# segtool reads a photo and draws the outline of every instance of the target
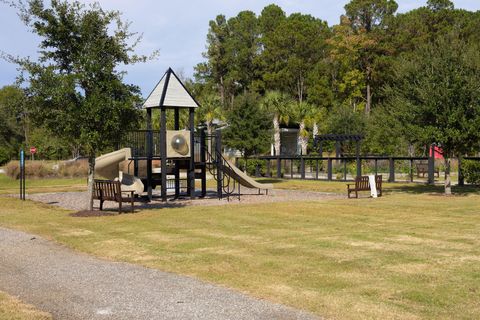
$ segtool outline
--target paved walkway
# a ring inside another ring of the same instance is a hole
[[[30,234],[0,228],[0,290],[19,297],[22,300],[52,314],[55,319],[278,319],[316,319],[309,314],[280,305],[252,298],[234,291],[206,283],[192,278],[164,272],[130,264],[105,261],[83,254],[74,252],[67,248]]]

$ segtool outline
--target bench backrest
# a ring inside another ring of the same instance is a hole
[[[117,181],[105,180],[100,180],[94,179],[94,188],[93,195],[95,199],[111,200],[116,201],[121,200],[121,182]]]
[[[369,176],[357,176],[355,180],[355,188],[358,190],[370,190]],[[377,190],[381,190],[382,186],[382,175],[376,175],[375,178],[375,182]]]
[[[370,188],[369,180],[368,176],[357,176],[355,180],[355,188],[358,190],[369,190]]]
[[[382,188],[382,175],[376,175],[375,178],[376,187],[377,191],[380,191]]]
[[[420,163],[416,165],[417,169],[417,170],[422,171],[427,171],[428,169],[428,164],[424,163]]]

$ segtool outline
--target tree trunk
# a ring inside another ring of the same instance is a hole
[[[280,127],[279,122],[278,115],[279,114],[275,113],[273,118],[274,136],[274,143],[275,155],[280,155],[281,142],[280,137]]]
[[[314,139],[316,135],[317,136],[319,131],[318,124],[316,121],[313,123],[313,127],[312,134],[313,132],[313,137]]]
[[[301,148],[301,153],[302,155],[306,155],[307,151],[308,141],[308,136],[305,135],[305,122],[303,119],[300,123],[299,130],[298,143],[300,144]]]
[[[226,105],[225,100],[225,87],[223,79],[223,77],[220,77],[220,84],[219,88],[222,105],[224,107]]]
[[[450,177],[451,162],[450,158],[445,157],[445,195],[450,195],[452,194],[451,187],[451,175]]]
[[[368,82],[366,87],[367,93],[367,97],[365,112],[368,116],[370,114],[371,108],[371,87],[369,83]]]
[[[95,159],[95,155],[90,155],[88,159],[89,164],[88,177],[88,202],[87,210],[93,210],[93,198],[94,178]]]
[[[212,136],[212,122],[208,121],[206,122],[207,128],[207,150],[209,155],[212,155],[212,141],[213,143]]]

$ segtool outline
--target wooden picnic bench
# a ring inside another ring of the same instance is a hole
[[[94,182],[93,199],[100,200],[100,210],[103,210],[103,201],[114,201],[119,203],[119,213],[123,212],[122,211],[122,202],[131,202],[131,211],[134,212],[134,191],[121,191],[121,181],[103,180],[95,179]],[[129,195],[128,197],[124,197],[122,193],[128,193]]]
[[[428,174],[428,163],[417,163],[416,166],[417,173],[417,177],[420,177],[420,174],[422,174],[422,177],[425,177],[425,174]],[[438,178],[440,175],[439,168],[434,168],[434,173],[435,175],[436,173]]]
[[[358,192],[361,191],[369,191],[371,190],[370,186],[369,177],[367,176],[357,176],[355,179],[355,183],[351,184],[347,184],[348,199],[349,198],[351,198],[351,193],[355,192],[355,197],[358,198]],[[376,175],[375,178],[375,182],[377,191],[377,195],[380,196],[382,195],[382,175]]]

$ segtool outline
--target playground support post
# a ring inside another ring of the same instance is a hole
[[[174,185],[175,193],[175,198],[178,198],[180,194],[180,180],[179,161],[175,160],[174,163],[174,171],[175,181],[174,180],[175,187]],[[176,108],[174,110],[174,130],[178,130],[180,129],[179,118],[179,113],[180,109]]]
[[[220,200],[223,196],[223,165],[221,157],[222,153],[221,152],[222,141],[221,143],[221,131],[217,129],[216,131],[215,146],[215,156],[213,161],[217,162],[216,163],[217,169],[217,193]]]
[[[191,148],[189,166],[188,174],[189,194],[192,199],[195,197],[195,154],[194,150],[195,140],[195,135],[194,112],[194,108],[189,108],[189,120],[190,140],[190,144]]]
[[[153,147],[153,143],[152,120],[152,109],[148,107],[147,112],[147,188],[148,198],[151,202],[152,198],[152,163]]]
[[[206,173],[206,136],[205,129],[201,129],[200,134],[200,162],[202,163],[201,176],[202,174],[201,189],[201,197],[205,197],[207,192]]]
[[[161,197],[163,202],[167,201],[167,165],[166,142],[166,108],[161,106],[160,111],[160,142],[161,164]]]

